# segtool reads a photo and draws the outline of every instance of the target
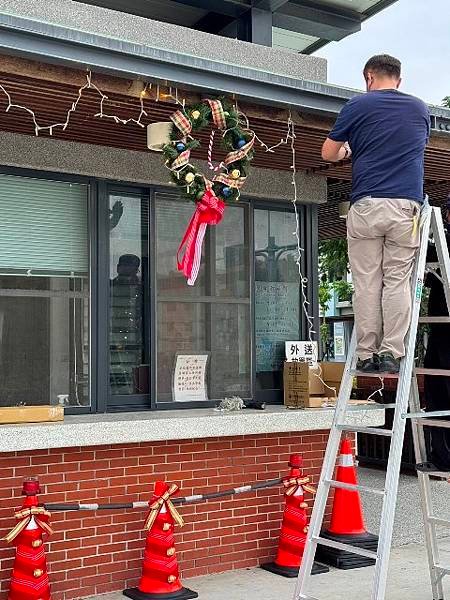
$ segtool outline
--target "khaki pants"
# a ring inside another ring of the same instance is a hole
[[[360,200],[351,207],[347,221],[349,258],[355,292],[353,301],[356,329],[358,359],[367,359],[375,353],[390,352],[397,358],[404,356],[405,352],[404,340],[409,326],[411,307],[410,279],[414,260],[419,243],[419,228],[414,226],[414,220],[419,219],[420,207],[416,202],[403,199],[372,198],[368,197]]]

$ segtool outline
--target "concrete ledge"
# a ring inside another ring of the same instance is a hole
[[[88,34],[87,39],[93,40],[89,34],[102,37],[105,44],[110,40],[113,45],[117,42],[134,44],[136,55],[140,52],[139,47],[159,49],[185,54],[193,62],[197,58],[226,63],[229,69],[236,67],[246,67],[285,76],[316,81],[325,82],[327,77],[327,61],[319,57],[306,55],[287,50],[272,48],[215,35],[167,23],[70,0],[0,0],[0,12],[38,21]]]
[[[322,409],[289,410],[282,406],[272,406],[263,411],[245,409],[235,413],[219,412],[213,409],[163,411],[67,416],[64,422],[56,423],[8,425],[0,425],[0,452],[21,451],[39,449],[106,445],[188,439],[305,431],[330,429],[335,409],[326,408]],[[384,423],[384,408],[368,404],[367,409],[351,410],[348,419],[348,424],[380,425]]]

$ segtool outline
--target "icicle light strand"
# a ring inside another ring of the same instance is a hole
[[[48,131],[51,136],[55,128],[61,128],[63,132],[67,129],[72,115],[76,110],[85,90],[92,89],[96,91],[100,97],[99,108],[98,112],[94,114],[94,117],[111,119],[118,123],[124,124],[133,123],[144,129],[145,125],[142,121],[142,117],[149,116],[144,107],[144,94],[140,94],[140,110],[138,118],[131,118],[125,119],[121,118],[116,115],[105,113],[104,104],[108,98],[92,80],[92,73],[89,71],[86,75],[86,81],[78,90],[77,96],[68,110],[64,121],[54,123],[50,125],[39,125],[36,113],[33,110],[26,106],[14,103],[11,95],[4,86],[0,83],[0,89],[5,95],[8,101],[5,111],[7,113],[13,108],[24,111],[31,115],[35,131],[37,137],[41,131]],[[145,89],[149,88],[148,84]]]

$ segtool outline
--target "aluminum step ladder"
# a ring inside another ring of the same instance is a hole
[[[294,596],[294,600],[317,600],[308,594],[312,566],[318,544],[327,546],[370,558],[375,559],[375,573],[370,600],[384,600],[385,596],[403,444],[407,417],[412,419],[413,437],[417,464],[426,461],[424,426],[446,427],[450,425],[450,421],[440,421],[435,417],[450,416],[450,411],[421,412],[416,374],[423,373],[450,377],[450,370],[424,369],[415,369],[415,348],[424,279],[427,269],[436,273],[436,268],[440,268],[440,277],[444,285],[447,308],[450,315],[450,260],[446,242],[442,217],[439,209],[426,204],[421,214],[421,241],[412,277],[412,306],[410,326],[406,341],[406,353],[400,364],[395,407],[392,429],[346,425],[346,414],[356,409],[367,410],[363,407],[348,407],[356,365],[356,337],[354,331],[351,341],[321,474]],[[376,552],[321,537],[324,515],[330,490],[337,487],[376,494],[383,497],[378,547]],[[374,435],[389,436],[391,440],[384,489],[374,489],[363,486],[339,483],[333,479],[341,437],[346,432],[364,433]],[[436,531],[436,526],[450,527],[450,520],[437,519],[433,514],[430,485],[430,475],[450,477],[450,474],[427,473],[418,471],[420,497],[425,527],[425,535],[433,595],[433,600],[444,600],[442,582],[443,576],[450,573],[450,565],[444,566],[440,562]],[[438,257],[438,264],[427,264],[426,259],[430,235],[432,234]],[[450,323],[450,317],[439,317],[440,321]],[[347,600],[353,600],[350,592]]]

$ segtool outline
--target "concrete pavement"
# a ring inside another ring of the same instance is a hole
[[[402,475],[400,479],[393,541],[394,549],[392,553],[387,600],[441,600],[432,598],[425,551],[423,544],[423,528],[420,507],[418,501],[418,485],[416,477]],[[275,576],[260,569],[246,569],[237,571],[185,580],[184,584],[199,593],[199,600],[292,600],[295,581]],[[311,594],[319,600],[369,600],[373,567],[355,570],[345,571],[333,570],[326,574],[314,576]],[[449,519],[450,495],[450,485],[443,481],[432,481],[433,508],[436,516]],[[362,500],[368,529],[374,533],[378,532],[381,507],[381,501],[378,496],[362,494]],[[384,486],[385,472],[361,468],[358,471],[359,482],[367,487],[380,488]],[[439,546],[442,550],[441,562],[450,566],[450,536],[439,541]],[[87,600],[124,600],[122,593],[112,593],[93,597]],[[439,537],[448,536],[449,530],[438,528]],[[450,600],[450,575],[446,582],[447,599]]]
[[[296,581],[276,576],[260,569],[247,569],[190,579],[182,583],[199,593],[199,600],[292,600]],[[392,552],[386,600],[433,600],[429,580],[425,548],[417,543],[395,548]],[[347,571],[332,570],[328,573],[314,576],[310,592],[312,596],[321,600],[370,600],[370,593],[373,567]],[[441,562],[450,565],[450,538],[440,541],[441,555]],[[92,597],[88,600],[124,600],[124,596],[120,593]],[[450,598],[450,579],[446,578],[445,585],[446,598]]]

